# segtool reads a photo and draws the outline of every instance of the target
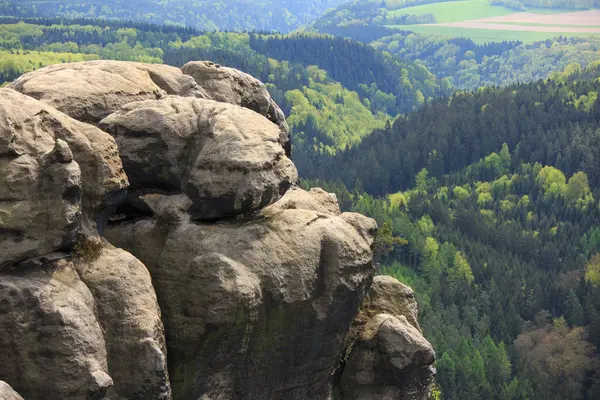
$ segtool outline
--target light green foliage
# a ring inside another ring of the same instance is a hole
[[[390,204],[391,207],[400,210],[406,210],[406,209],[408,205],[408,199],[403,193],[399,192],[389,195],[388,197]]]
[[[583,171],[579,171],[570,178],[565,188],[564,195],[567,201],[572,204],[575,204],[580,207],[583,207],[590,203],[594,203],[594,199],[590,189],[588,180],[587,176]]]
[[[553,167],[549,166],[545,166],[539,173],[537,177],[537,183],[543,187],[546,196],[551,197],[557,197],[563,194],[566,186],[566,180],[565,176],[563,172]]]
[[[474,282],[474,277],[472,272],[471,267],[466,258],[462,252],[458,251],[455,254],[453,266],[448,273],[450,282],[457,283],[460,281],[463,281],[470,285]]]
[[[460,186],[455,186],[452,190],[453,193],[455,197],[459,200],[465,200],[470,197],[470,190],[471,189]]]
[[[311,80],[310,85],[300,90],[293,90],[286,93],[286,101],[292,106],[288,122],[295,132],[297,143],[301,143],[313,141],[318,144],[318,149],[332,152],[338,149],[342,149],[357,143],[374,129],[383,128],[388,117],[384,114],[374,115],[370,112],[369,106],[362,103],[357,93],[346,90],[339,83],[325,84]]]
[[[424,256],[429,258],[431,260],[437,257],[439,249],[439,245],[435,238],[429,236],[425,238],[425,240],[423,248],[423,252]]]
[[[417,226],[422,235],[427,236],[431,235],[433,232],[435,228],[435,226],[430,216],[429,215],[425,215],[418,221]]]
[[[595,286],[600,287],[600,253],[596,253],[592,258],[586,267],[586,273],[585,275],[587,280]]]
[[[7,80],[9,81],[16,78],[22,74],[48,65],[60,63],[83,61],[97,59],[98,57],[94,55],[77,54],[53,52],[23,51],[24,50],[10,51],[0,50],[0,82]]]
[[[513,202],[505,199],[500,201],[500,207],[501,211],[506,213],[511,211],[514,207],[515,206]]]
[[[590,189],[587,176],[584,172],[580,171],[574,174],[567,183],[563,172],[553,167],[547,166],[540,170],[536,180],[538,184],[542,187],[547,198],[558,197],[564,197],[568,204],[575,206],[581,209],[586,209],[590,204],[594,203],[594,199]]]
[[[522,208],[527,208],[530,204],[530,199],[528,195],[524,195],[519,201],[518,206]]]
[[[429,173],[427,169],[423,168],[416,176],[415,180],[416,186],[416,190],[422,192],[427,192],[428,187],[430,182],[429,179]]]

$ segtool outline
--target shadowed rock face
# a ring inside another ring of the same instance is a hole
[[[157,199],[155,207],[155,219],[108,226],[107,239],[137,255],[151,271],[163,313],[167,335],[171,379],[175,398],[196,399],[206,393],[211,399],[310,398],[327,398],[331,391],[331,376],[338,362],[343,340],[372,276],[371,245],[376,227],[373,221],[357,214],[341,214],[336,210],[323,211],[332,199],[296,189],[285,195],[281,202],[265,209],[251,219],[207,225],[192,223],[185,214],[163,216]],[[321,206],[319,211],[312,211],[311,204]]]
[[[335,196],[316,188],[308,192],[294,187],[298,174],[289,157],[289,130],[282,113],[259,81],[238,71],[207,62],[188,63],[182,70],[168,66],[108,61],[99,61],[46,67],[18,78],[9,89],[0,89],[0,355],[0,378],[28,399],[176,399],[331,399],[335,390],[347,398],[427,398],[433,352],[420,333],[412,291],[397,282],[373,277],[371,246],[377,229],[374,221],[354,213],[341,214]],[[13,389],[0,383],[0,397]],[[372,308],[362,302],[368,290]],[[359,339],[349,352],[348,338]]]
[[[161,316],[148,272],[144,265],[129,253],[109,246],[100,251],[95,260],[76,259],[73,263],[64,258],[31,267],[14,275],[0,275],[0,350],[4,356],[0,367],[0,377],[8,381],[27,399],[96,399],[125,397],[131,399],[171,399],[166,360],[166,351]]]

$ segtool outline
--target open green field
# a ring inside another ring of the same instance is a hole
[[[501,30],[477,29],[428,25],[405,25],[401,26],[390,26],[390,27],[403,30],[407,30],[426,35],[442,35],[456,37],[465,37],[470,39],[479,44],[494,41],[505,41],[519,40],[528,43],[544,40],[558,36],[577,37],[585,37],[594,35],[599,36],[599,34],[581,33],[541,32],[523,31]]]
[[[415,15],[432,14],[436,19],[436,24],[416,25],[388,25],[388,27],[400,30],[408,30],[423,34],[440,35],[469,38],[478,43],[483,43],[492,41],[517,40],[529,43],[559,36],[576,37],[583,37],[595,35],[600,35],[597,31],[600,25],[589,25],[595,22],[598,11],[590,11],[575,13],[571,10],[528,8],[526,13],[513,10],[500,6],[491,6],[487,0],[463,0],[428,4],[387,11],[392,15],[399,15],[406,14]],[[582,25],[576,25],[580,20]]]
[[[455,1],[436,3],[410,7],[389,11],[388,14],[393,15],[400,15],[407,14],[414,15],[433,14],[438,23],[445,23],[458,22],[489,17],[503,16],[514,13],[516,11],[500,6],[493,6],[489,4],[487,0],[464,0],[460,1]]]

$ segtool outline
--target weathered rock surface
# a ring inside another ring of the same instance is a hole
[[[0,269],[6,263],[40,255],[72,245],[81,217],[81,208],[88,210],[91,218],[94,210],[102,206],[108,194],[120,191],[127,187],[127,178],[123,170],[114,138],[90,125],[79,122],[40,102],[9,89],[0,89]]]
[[[7,380],[28,399],[80,399],[85,398],[170,399],[171,395],[166,362],[166,349],[161,315],[148,271],[140,261],[125,251],[110,247],[82,250],[74,262],[59,258],[15,275],[0,275],[0,351],[3,355],[3,361],[0,365],[0,377]]]
[[[373,278],[371,247],[377,227],[374,221],[354,213],[341,213],[335,197],[317,188],[307,191],[292,187],[298,175],[289,157],[289,130],[282,113],[259,81],[238,71],[205,62],[187,64],[182,70],[168,66],[106,61],[49,66],[22,76],[7,89],[0,89],[0,364],[0,377],[27,399],[85,399],[176,400],[331,399],[335,391],[350,399],[426,399],[432,376],[433,351],[420,332],[413,292],[391,278]],[[13,393],[9,386],[0,384],[0,396]],[[113,244],[99,240],[97,229]]]
[[[286,121],[284,114],[278,105],[274,102],[264,84],[250,75],[235,69],[226,67],[207,61],[196,61],[185,64],[182,68],[182,72],[194,78],[208,98],[218,101],[238,105],[253,110],[279,126],[281,131],[280,141],[286,150],[286,155],[290,157],[291,147],[289,133],[289,127]]]
[[[308,192],[297,187],[293,187],[277,204],[278,208],[285,210],[286,209],[301,209],[313,211],[330,216],[338,216],[341,212],[335,194],[329,193],[319,188],[312,188]]]
[[[103,329],[108,361],[108,372],[114,381],[114,392],[120,396],[132,400],[158,399],[163,400],[170,399],[171,395],[167,367],[165,338],[161,314],[148,270],[141,262],[130,254],[120,249],[107,247],[102,249],[97,259],[91,261],[79,260],[76,264],[81,279],[89,288],[94,298],[99,322]]]
[[[259,114],[241,107],[209,100],[175,97],[165,97],[161,99],[130,103],[101,121],[100,126],[116,138],[122,159],[133,189],[187,194],[192,203],[189,211],[195,219],[212,219],[245,213],[261,209],[279,199],[297,179],[297,171],[293,164],[285,155],[279,143],[279,131],[277,127]]]
[[[346,340],[347,351],[340,381],[340,391],[342,399],[365,400],[369,399],[420,400],[429,399],[435,371],[432,365],[435,360],[435,354],[431,345],[422,335],[417,320],[417,307],[412,290],[391,277],[385,276],[376,276],[372,285]]]
[[[108,115],[118,110],[124,105],[131,102],[159,98],[167,94],[184,96],[205,97],[191,76],[183,75],[180,69],[166,65],[102,60],[96,61],[51,65],[26,74],[14,81],[9,87],[49,105],[78,120],[90,123],[97,123]]]
[[[12,387],[8,384],[6,382],[0,381],[0,400],[23,400],[23,399],[18,393],[14,391]]]
[[[297,189],[290,192],[279,202],[266,208],[252,219],[212,224],[197,224],[189,222],[184,214],[165,216],[157,214],[155,219],[108,226],[107,236],[112,242],[136,254],[150,269],[161,306],[167,334],[171,379],[175,399],[196,399],[203,395],[213,399],[324,399],[329,397],[332,371],[336,368],[345,335],[372,277],[371,246],[376,226],[372,220],[354,214],[324,213],[302,208],[299,201],[296,208],[288,208],[294,198],[306,200],[305,204],[319,204],[321,209],[331,207],[331,198],[316,191],[309,193]]]
[[[267,118],[280,127],[280,141],[289,157],[291,149],[289,134],[289,127],[281,110],[270,96],[264,84],[251,76],[235,69],[223,67],[211,62],[190,62],[181,69],[165,65],[105,60],[53,65],[25,74],[13,82],[9,87],[45,103],[80,121],[96,124],[110,114],[117,111],[126,104],[137,101],[161,99],[164,95],[171,95],[209,99],[241,106],[252,110]]]
[[[95,317],[93,296],[86,285],[80,280],[72,265],[64,265],[49,274],[39,267],[19,276],[0,276],[0,351],[2,358],[0,365],[0,378],[7,381],[26,399],[72,399],[103,398],[114,383],[108,373],[106,349],[101,326]]]

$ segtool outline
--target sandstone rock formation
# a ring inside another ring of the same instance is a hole
[[[264,84],[253,77],[240,71],[207,61],[196,61],[185,64],[182,68],[183,73],[191,76],[202,89],[203,93],[209,98],[221,102],[239,105],[257,112],[279,126],[281,130],[280,140],[286,151],[288,158],[291,152],[291,144],[289,140],[289,127],[282,111],[277,104],[273,101]]]
[[[431,345],[423,336],[417,321],[417,306],[411,289],[389,276],[376,276],[345,343],[349,350],[345,357],[339,388],[343,399],[361,400],[372,399],[395,399],[412,400],[429,399],[435,371],[432,365],[435,359],[435,354]]]
[[[0,347],[4,359],[0,366],[0,376],[16,388],[26,399],[73,399],[94,398],[171,399],[166,362],[166,353],[161,315],[148,272],[144,265],[127,252],[109,247],[97,249],[98,254],[91,259],[88,250],[70,262],[67,257],[35,265],[12,275],[0,275]]]
[[[114,139],[106,133],[92,126],[75,120],[40,102],[9,89],[0,89],[0,269],[9,262],[39,256],[56,250],[67,249],[73,244],[81,217],[82,207],[91,220],[110,194],[122,191],[128,184]]]
[[[370,247],[376,227],[373,221],[360,215],[316,212],[308,208],[282,208],[277,202],[250,219],[206,225],[193,223],[181,213],[175,222],[157,213],[154,219],[109,226],[106,235],[111,242],[137,255],[151,271],[163,313],[167,335],[172,385],[175,398],[196,399],[205,394],[212,399],[228,399],[291,398],[295,399],[326,398],[331,390],[330,377],[342,349],[343,339],[372,275]],[[282,200],[284,207],[296,199],[310,197],[308,193],[298,189],[287,193]]]
[[[278,200],[297,179],[297,171],[293,164],[285,155],[279,140],[280,133],[276,126],[255,112],[233,105],[207,100],[177,97],[165,97],[161,99],[130,103],[101,121],[100,126],[116,138],[122,159],[134,190],[154,190],[166,193],[185,193],[191,200],[190,212],[195,219],[214,219],[258,210]]]
[[[182,68],[111,61],[100,61],[47,67],[21,77],[7,89],[0,89],[0,355],[0,377],[27,399],[330,399],[336,390],[346,398],[366,399],[381,393],[391,398],[426,399],[434,353],[419,331],[413,293],[396,282],[373,276],[371,247],[376,230],[375,222],[355,213],[341,213],[335,196],[316,188],[308,192],[293,186],[298,176],[289,156],[289,131],[283,115],[262,84],[244,73],[207,62],[191,63]],[[0,385],[0,394],[11,392],[8,386]],[[368,291],[370,306],[362,301]]]
[[[192,77],[183,74],[178,68],[162,65],[103,60],[53,65],[25,74],[13,82],[9,87],[53,107],[75,119],[90,123],[96,123],[130,102],[160,98],[165,95],[173,95],[205,97]]]

